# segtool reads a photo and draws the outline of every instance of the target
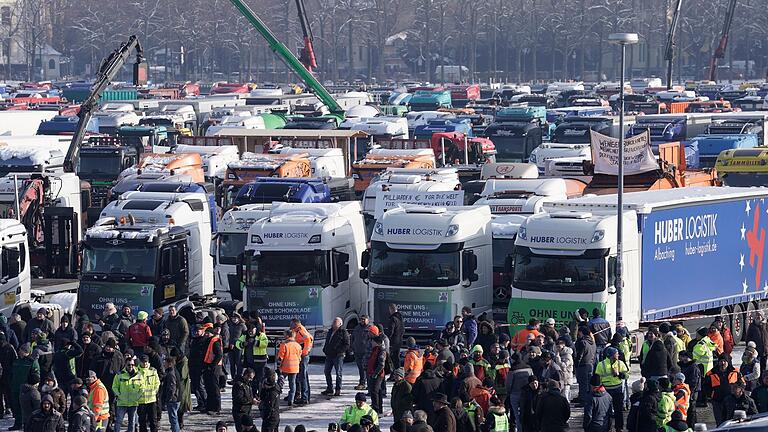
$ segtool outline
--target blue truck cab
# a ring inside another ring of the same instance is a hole
[[[451,92],[446,90],[438,91],[431,91],[421,90],[414,93],[409,102],[410,110],[413,111],[434,111],[443,108],[452,108]]]
[[[282,178],[262,177],[243,186],[235,198],[234,205],[239,206],[250,204],[269,204],[273,202],[316,203],[327,203],[332,202],[331,189],[329,185],[321,179],[303,178]]]
[[[666,114],[638,116],[635,123],[629,127],[625,135],[627,137],[635,136],[647,130],[649,131],[652,145],[654,152],[658,152],[658,145],[663,143],[672,142],[683,142],[705,133],[707,128],[711,124],[712,114],[700,113],[687,113],[685,114]]]
[[[718,156],[722,151],[729,150],[754,148],[759,146],[758,134],[708,134],[699,136],[693,139],[691,144],[697,146],[699,157],[699,168],[714,168]]]
[[[416,139],[431,139],[434,133],[447,132],[463,133],[469,137],[474,137],[473,127],[471,121],[468,119],[455,120],[451,119],[437,119],[433,120],[429,120],[426,125],[419,125],[414,130],[413,137]]]
[[[547,109],[542,106],[529,106],[527,107],[513,107],[501,109],[496,115],[493,123],[486,129],[485,134],[495,145],[497,153],[496,159],[500,162],[506,162],[527,161],[532,151],[543,142],[543,136],[548,132],[548,125],[546,121]]]

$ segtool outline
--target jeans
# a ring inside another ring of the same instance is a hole
[[[292,405],[295,398],[296,392],[297,374],[284,374],[287,380],[289,385],[289,389],[287,397],[288,397],[288,401],[289,405]]]
[[[576,378],[578,385],[578,397],[581,403],[584,403],[590,390],[590,380],[593,373],[593,365],[584,365],[582,366],[577,366],[575,372]]]
[[[515,422],[517,432],[524,432],[521,416],[520,407],[520,398],[521,396],[519,392],[511,392],[508,397],[509,403],[511,409],[511,413],[513,417],[513,421]]]
[[[140,432],[147,432],[148,428],[152,432],[157,432],[158,428],[156,408],[156,403],[148,403],[139,405],[137,411],[139,419],[139,428]]]
[[[607,393],[612,397],[612,402],[614,414],[615,426],[615,430],[619,431],[623,430],[624,426],[624,393],[623,388],[620,386],[615,388],[607,389]]]
[[[302,357],[300,364],[300,370],[298,374],[297,381],[300,388],[300,399],[309,402],[310,398],[310,387],[308,371],[309,355]]]
[[[364,353],[355,353],[355,361],[358,369],[359,379],[359,385],[366,385],[366,369],[367,365],[365,364]]]
[[[340,392],[342,384],[342,373],[344,358],[343,354],[334,358],[326,357],[325,361],[324,370],[325,377],[328,390],[332,389],[332,379],[331,372],[334,368],[336,372],[336,381],[335,390]]]
[[[127,413],[128,417],[128,432],[134,432],[137,420],[137,406],[126,407],[122,406],[116,406],[116,415],[114,427],[114,432],[120,432],[123,418]]]
[[[167,412],[170,425],[171,432],[180,432],[180,428],[178,420],[178,410],[181,402],[166,402],[165,407]]]

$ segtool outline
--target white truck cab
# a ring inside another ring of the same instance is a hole
[[[128,192],[102,209],[99,220],[86,232],[83,248],[83,265],[78,296],[79,306],[91,317],[102,314],[105,302],[128,303],[139,310],[150,311],[156,308],[175,304],[184,317],[192,307],[191,297],[200,298],[213,295],[213,261],[208,252],[212,241],[211,228],[211,216],[206,195],[199,193]]]
[[[323,178],[346,178],[346,164],[343,152],[341,148],[326,148],[322,149],[312,148],[302,148],[280,147],[274,151],[281,155],[307,155],[310,161],[311,171],[312,177]]]
[[[229,162],[239,161],[239,152],[237,146],[233,145],[213,146],[187,145],[181,144],[173,148],[173,153],[196,153],[201,156],[205,173],[206,180],[211,181],[215,179],[218,181],[224,181],[226,172]]]
[[[492,237],[490,209],[486,206],[431,207],[412,205],[404,205],[386,212],[375,224],[371,238],[370,249],[362,259],[366,269],[363,273],[369,281],[368,309],[372,312],[372,322],[384,322],[387,318],[389,304],[396,304],[404,319],[406,333],[423,339],[432,337],[465,306],[470,306],[476,315],[492,309]]]
[[[211,246],[211,255],[214,260],[214,288],[217,298],[221,300],[228,300],[243,301],[241,282],[237,268],[241,260],[247,241],[249,229],[257,220],[269,216],[272,204],[248,204],[234,207],[226,212],[218,223],[218,228]]]
[[[14,219],[0,219],[0,294],[2,298],[0,305],[0,312],[8,318],[17,306],[31,302],[31,267],[27,236],[27,231],[23,224]]]
[[[292,318],[299,317],[307,330],[313,333],[315,342],[311,355],[321,355],[326,333],[336,316],[341,317],[348,329],[354,328],[366,305],[367,297],[365,286],[360,279],[360,258],[365,248],[365,235],[359,202],[338,203],[274,203],[268,217],[256,221],[250,226],[244,258],[245,311],[257,311],[272,330],[287,329]]]
[[[489,205],[492,214],[534,214],[540,212],[544,203],[550,201],[563,200],[568,198],[568,186],[565,179],[491,179],[486,181],[484,188],[474,205]]]

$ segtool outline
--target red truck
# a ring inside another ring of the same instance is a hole
[[[240,83],[217,83],[211,88],[210,93],[212,95],[218,94],[241,93],[249,93],[250,91],[248,84]]]

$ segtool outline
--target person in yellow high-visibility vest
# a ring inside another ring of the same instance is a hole
[[[602,385],[612,398],[613,412],[615,420],[615,426],[616,430],[623,430],[624,424],[624,382],[628,377],[629,369],[626,363],[620,359],[620,354],[617,348],[609,345],[604,351],[605,358],[596,365],[595,374],[600,376]]]

